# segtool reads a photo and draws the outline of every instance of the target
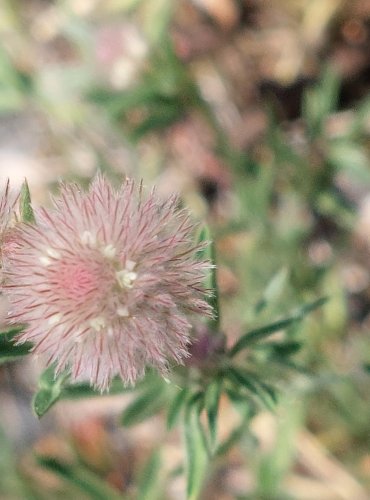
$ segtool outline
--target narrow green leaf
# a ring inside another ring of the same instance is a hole
[[[76,487],[83,493],[87,495],[90,500],[122,500],[125,498],[122,496],[96,475],[86,468],[79,464],[66,464],[53,457],[43,456],[38,455],[36,457],[38,464]]]
[[[277,357],[285,357],[290,356],[297,353],[302,347],[302,342],[292,341],[288,341],[286,342],[273,342],[267,343],[271,348],[273,352],[273,355]]]
[[[0,365],[4,364],[8,362],[12,362],[17,360],[29,354],[30,350],[32,346],[29,343],[18,346],[10,345],[5,347],[0,344]]]
[[[225,388],[225,392],[230,400],[238,410],[241,408],[245,409],[245,406],[249,406],[250,402],[246,400],[245,395],[245,394],[240,392],[237,386],[236,388],[234,382],[231,386],[227,385]]]
[[[23,183],[20,194],[20,198],[19,203],[21,220],[24,222],[33,223],[35,222],[34,214],[31,202],[31,197],[29,187],[26,179]]]
[[[210,247],[211,237],[209,227],[206,225],[202,225],[198,233],[197,240],[198,244],[202,245],[200,249],[198,250],[196,255],[197,255],[198,260],[211,260],[210,250],[209,245]]]
[[[187,485],[187,500],[197,500],[201,491],[208,462],[208,454],[205,446],[204,435],[199,417],[199,413],[195,405],[190,405],[187,409],[185,416],[184,429],[186,452],[187,461],[186,459]]]
[[[180,414],[184,406],[189,395],[189,388],[185,387],[180,389],[170,403],[168,408],[167,417],[167,427],[169,430],[172,429],[177,422]]]
[[[147,39],[151,47],[162,46],[166,43],[170,29],[169,27],[176,3],[171,0],[146,0],[143,10],[144,12],[143,18],[144,22],[143,25],[146,39]]]
[[[34,396],[32,405],[35,413],[39,418],[43,416],[60,398],[62,393],[64,383],[68,377],[68,373],[63,373],[56,377],[55,376],[55,370],[53,365],[46,369],[40,377],[38,383],[38,390]]]
[[[337,105],[340,87],[341,82],[338,74],[333,67],[327,67],[324,71],[319,86],[319,90],[323,109],[321,110],[324,120],[331,112],[335,111]]]
[[[15,326],[10,328],[7,330],[0,332],[0,339],[3,335],[8,337],[8,339],[12,339],[16,334],[21,333],[24,328],[24,326],[20,325],[19,326]]]
[[[230,357],[235,355],[245,348],[256,342],[258,342],[278,331],[283,330],[302,320],[308,314],[323,305],[327,300],[327,298],[321,298],[311,303],[303,306],[292,316],[261,327],[255,329],[248,332],[239,339],[230,350],[229,353]]]
[[[370,180],[369,163],[368,152],[362,145],[355,141],[344,140],[341,138],[330,142],[328,150],[328,160],[339,172],[343,171],[344,172],[355,181],[364,184],[368,184]]]
[[[0,333],[0,365],[9,362],[14,361],[28,354],[33,344],[25,343],[21,345],[14,345],[14,336],[22,331],[23,327],[16,327]]]
[[[295,372],[305,376],[308,377],[312,377],[312,373],[310,370],[303,366],[297,364],[290,359],[286,357],[285,358],[279,357],[276,356],[273,360],[274,362],[280,364],[284,369],[288,369]]]
[[[101,391],[96,389],[87,383],[69,384],[64,385],[61,392],[60,399],[76,399],[92,397],[117,394],[134,391],[134,388],[130,386],[126,387],[123,384],[121,378],[115,378],[112,382],[109,391],[101,394]]]
[[[49,389],[40,389],[36,394],[33,399],[33,409],[37,416],[40,418],[51,408],[53,404],[55,404],[59,397],[58,393]]]
[[[55,369],[54,365],[51,365],[40,375],[38,383],[39,388],[44,389],[49,389],[53,386],[55,378]]]
[[[262,381],[254,374],[238,368],[233,367],[229,367],[227,374],[228,377],[235,382],[236,385],[242,386],[246,388],[250,393],[257,397],[260,402],[269,409],[273,410],[276,404],[277,400],[276,394],[274,389],[270,386]]]
[[[138,141],[146,135],[154,130],[157,132],[166,128],[172,124],[180,118],[182,114],[182,111],[177,102],[177,105],[170,102],[166,104],[159,103],[158,107],[151,112],[138,126],[136,126],[131,135],[131,136],[134,141]]]
[[[236,386],[242,386],[248,389],[251,393],[256,394],[256,390],[254,384],[250,381],[249,377],[244,374],[238,369],[233,367],[229,367],[227,374],[228,377],[235,382]]]
[[[261,343],[254,346],[254,350],[268,350],[273,358],[279,359],[286,358],[291,356],[299,352],[302,347],[303,343],[296,341],[268,341]]]
[[[217,379],[211,383],[206,390],[205,395],[205,406],[207,414],[212,448],[216,442],[217,434],[217,428],[218,410],[221,393],[222,385],[222,379]]]
[[[110,91],[105,88],[96,88],[89,92],[87,98],[103,107],[110,116],[114,119],[122,118],[123,115],[132,109],[139,106],[147,105],[154,101],[158,98],[158,91],[153,84],[146,82],[130,90],[123,92]]]
[[[144,389],[148,387],[152,387],[155,383],[157,386],[162,383],[162,379],[151,372],[151,370],[148,370],[145,378],[137,382],[135,386],[125,386],[120,377],[114,378],[108,391],[103,393],[99,390],[96,389],[87,383],[67,383],[63,385],[60,399],[76,399],[92,397],[101,397],[108,395],[125,393],[140,389]]]
[[[137,396],[128,406],[124,411],[121,418],[121,424],[127,427],[134,425],[141,422],[159,412],[163,408],[165,400],[163,393],[157,392],[161,389],[155,386],[149,388]]]
[[[310,313],[324,305],[328,300],[328,297],[322,297],[310,303],[304,305],[297,311],[297,315],[299,319],[303,319],[306,315]]]
[[[335,109],[337,104],[340,85],[340,81],[336,72],[328,66],[324,71],[318,84],[306,91],[303,97],[302,113],[311,137],[315,137],[322,133],[326,117]]]
[[[229,351],[229,355],[233,356],[243,349],[254,343],[266,338],[276,332],[285,329],[298,321],[298,317],[290,317],[261,327],[250,331],[240,338]]]
[[[156,449],[150,457],[140,475],[138,482],[138,487],[137,500],[155,500],[159,495],[161,475],[161,460],[160,453]]]
[[[199,390],[194,393],[193,394],[191,398],[187,401],[187,407],[189,408],[193,407],[197,409],[198,413],[199,414],[200,414],[204,407],[204,391],[200,390]]]
[[[257,381],[256,379],[255,384],[257,388],[257,390],[260,386],[259,395],[260,397],[267,409],[272,410],[274,410],[278,402],[278,395],[276,389],[270,385],[262,381]]]

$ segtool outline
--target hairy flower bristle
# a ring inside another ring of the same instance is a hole
[[[63,184],[52,209],[36,211],[36,224],[23,224],[17,230],[17,246],[7,261],[5,290],[11,305],[10,322],[26,324],[27,328],[19,337],[18,342],[32,341],[35,353],[47,355],[47,364],[55,362],[58,373],[68,367],[74,380],[88,380],[103,391],[108,388],[113,377],[119,375],[128,385],[143,376],[147,364],[154,365],[164,374],[170,360],[180,363],[188,354],[189,334],[191,327],[189,318],[192,314],[211,315],[210,307],[205,299],[204,275],[210,264],[196,260],[197,247],[192,240],[194,226],[187,211],[179,209],[176,196],[162,202],[153,192],[146,196],[133,180],[127,179],[117,191],[103,176],[97,175],[88,191],[83,193],[76,184]]]

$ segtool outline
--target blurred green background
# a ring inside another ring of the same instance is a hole
[[[223,329],[230,344],[258,321],[268,321],[318,297],[330,297],[325,306],[306,320],[303,332],[291,332],[292,340],[304,343],[288,378],[276,381],[282,392],[281,401],[275,413],[262,412],[252,420],[249,430],[237,436],[227,454],[214,462],[202,495],[205,500],[253,499],[358,500],[370,498],[370,10],[370,0],[359,0],[1,0],[0,11],[0,180],[9,177],[15,187],[27,177],[36,204],[47,201],[59,178],[76,179],[85,185],[98,168],[117,181],[125,175],[143,178],[146,185],[157,184],[160,195],[178,191],[197,219],[207,221],[216,240]],[[171,467],[182,463],[178,433],[165,434],[161,415],[131,429],[116,429],[115,418],[126,402],[121,396],[81,402],[62,403],[39,422],[29,411],[29,401],[35,386],[36,365],[31,361],[0,366],[0,499],[111,498],[184,499],[184,483]],[[34,450],[65,459],[71,469],[48,472],[35,462]],[[225,399],[221,406],[220,434],[225,436],[238,417]],[[161,462],[154,452],[161,445]]]

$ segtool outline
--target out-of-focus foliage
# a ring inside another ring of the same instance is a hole
[[[0,424],[9,436],[0,438],[0,494],[7,498],[63,498],[84,495],[88,498],[103,498],[116,493],[124,498],[173,498],[187,490],[189,498],[306,498],[367,499],[370,484],[369,425],[370,392],[369,279],[370,100],[369,96],[370,10],[366,2],[296,1],[252,1],[90,0],[37,1],[5,0],[0,7],[0,31],[3,42],[0,57],[0,116],[6,130],[13,119],[32,117],[31,145],[21,143],[25,158],[33,157],[43,173],[30,183],[52,186],[58,176],[74,177],[85,183],[98,167],[118,181],[124,173],[157,183],[164,193],[178,189],[197,217],[206,219],[217,248],[217,273],[210,273],[209,287],[219,290],[212,299],[221,309],[211,325],[217,362],[204,363],[203,343],[194,344],[193,359],[203,361],[168,383],[150,373],[117,414],[114,437],[125,446],[116,453],[119,458],[128,453],[132,460],[120,463],[118,472],[105,453],[113,452],[101,427],[87,423],[90,438],[85,440],[83,432],[69,429],[71,451],[62,456],[37,433],[34,437],[47,452],[37,452],[38,461],[50,474],[36,482],[31,474],[43,474],[30,454],[16,437],[27,417],[8,432],[11,395],[12,367],[1,370]],[[33,382],[23,392],[36,391],[34,410],[40,417],[59,399],[45,419],[58,414],[58,406],[73,398],[75,405],[91,396],[109,406],[110,396],[99,396],[86,385],[70,386],[67,378],[54,380],[53,373],[45,373],[37,390]],[[27,353],[30,346],[8,347],[15,333],[4,330],[0,337],[0,363]],[[0,156],[0,173],[13,170],[6,156]],[[149,421],[153,438],[134,433]],[[111,394],[127,392],[119,382],[113,384]],[[18,389],[16,400],[25,413],[22,389]],[[91,452],[89,441],[98,436],[99,449]],[[19,453],[11,453],[11,441],[18,442]],[[227,354],[219,364],[218,349]],[[8,149],[7,134],[0,147]],[[181,442],[186,452],[178,457]],[[24,218],[30,220],[30,211],[24,210]],[[211,239],[204,229],[201,238]],[[184,435],[176,434],[181,423]],[[187,474],[187,485],[180,481]]]

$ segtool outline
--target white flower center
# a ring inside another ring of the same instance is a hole
[[[109,259],[113,259],[115,257],[116,253],[116,248],[111,244],[109,244],[102,249],[102,254]]]
[[[39,260],[43,266],[47,267],[52,264],[51,263],[51,262],[50,258],[43,255],[39,257]]]
[[[95,330],[98,332],[105,328],[106,324],[105,318],[101,316],[99,316],[90,320],[90,326]]]
[[[52,260],[50,259],[59,259],[61,258],[61,254],[56,250],[50,247],[46,247],[45,250],[45,254],[40,256],[39,260],[43,266],[47,267],[51,265],[52,264]]]
[[[123,317],[127,317],[129,316],[129,312],[127,307],[125,306],[121,307],[118,307],[116,311],[118,316]]]
[[[95,235],[89,231],[84,231],[80,236],[81,243],[84,245],[92,247],[96,247],[97,241],[96,235]]]
[[[50,325],[54,325],[58,323],[59,323],[62,318],[62,315],[59,313],[52,315],[48,320],[48,324]]]
[[[122,269],[124,270],[117,271],[116,274],[116,278],[120,287],[123,288],[132,288],[133,284],[137,277],[137,273],[134,272],[127,269]]]
[[[129,271],[133,271],[134,267],[135,269],[136,263],[137,262],[128,259],[127,261],[126,259],[126,264],[125,269],[127,269]]]
[[[46,252],[51,258],[55,259],[59,259],[61,258],[61,254],[56,250],[50,247],[49,246],[46,250]]]

